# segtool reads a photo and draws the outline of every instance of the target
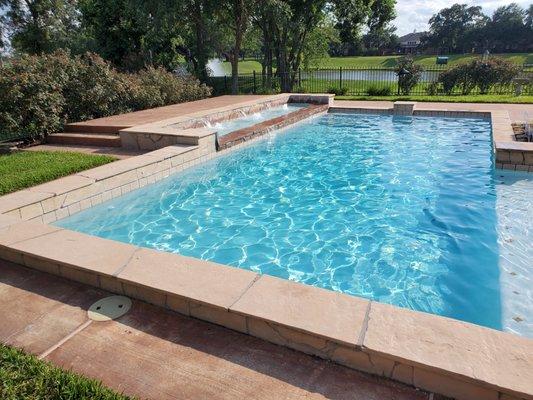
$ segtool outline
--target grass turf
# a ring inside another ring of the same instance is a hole
[[[5,155],[0,155],[0,195],[2,195],[49,181],[84,170],[105,164],[113,161],[116,159],[109,156],[57,151],[53,152],[24,151]]]
[[[494,95],[477,95],[465,96],[461,95],[441,96],[418,96],[415,95],[411,96],[336,96],[335,100],[353,100],[388,101],[409,101],[432,102],[472,103],[483,103],[526,104],[533,104],[533,96]]]
[[[342,57],[332,57],[321,60],[312,67],[325,68],[331,68],[335,69],[341,67],[345,68],[374,67],[376,68],[381,67],[387,68],[394,67],[401,56],[364,56]],[[512,62],[520,65],[525,64],[533,64],[533,53],[508,53],[506,54],[496,54],[493,56],[500,56]],[[244,74],[251,73],[255,70],[257,73],[261,73],[261,64],[255,60],[246,60],[239,62],[239,73]],[[481,55],[477,54],[456,54],[454,55],[449,55],[449,65],[454,65],[462,62],[466,62]],[[426,67],[430,67],[435,66],[436,55],[418,55],[414,57],[416,62]],[[231,65],[227,62],[223,62],[223,68],[226,73],[231,73]]]
[[[105,387],[99,382],[56,367],[47,362],[42,361],[17,349],[0,344],[0,399],[7,400],[75,400],[80,399],[103,400],[127,400],[129,397],[116,393]]]

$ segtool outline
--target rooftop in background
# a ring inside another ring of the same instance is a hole
[[[420,43],[421,39],[426,33],[427,32],[414,32],[410,33],[400,37],[399,40],[401,45],[418,44]]]

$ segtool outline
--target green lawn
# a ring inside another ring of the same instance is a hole
[[[129,397],[116,393],[105,387],[99,382],[70,372],[62,370],[23,352],[19,350],[0,344],[0,399],[7,400],[76,400],[80,399],[103,400],[125,400]]]
[[[337,68],[341,67],[345,68],[356,67],[394,67],[401,56],[356,56],[352,57],[333,57],[325,59],[318,63],[315,67],[324,68]],[[503,54],[497,55],[507,59],[517,64],[523,65],[524,63],[533,64],[533,53],[516,53],[514,54]],[[247,60],[239,62],[239,73],[251,73],[255,70],[257,73],[261,73],[261,65],[258,61],[252,60]],[[432,55],[421,55],[415,56],[415,60],[427,68],[435,65],[436,56]],[[453,65],[461,62],[465,62],[475,57],[479,57],[481,55],[465,54],[463,55],[450,55],[449,65]],[[228,74],[232,71],[229,62],[224,62],[223,67]]]
[[[410,101],[433,102],[448,102],[469,103],[467,102],[476,103],[506,103],[529,104],[533,104],[533,96],[494,95],[475,95],[471,96],[455,95],[449,96],[382,96],[378,97],[368,96],[336,96],[335,100],[358,100],[391,101]]]
[[[52,152],[23,151],[5,155],[0,155],[0,195],[2,195],[52,180],[84,170],[105,164],[116,160],[113,157],[101,155],[94,155],[62,151]]]

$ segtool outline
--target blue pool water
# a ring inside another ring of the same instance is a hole
[[[327,114],[291,128],[257,143],[57,222],[59,226],[107,238],[218,262],[392,304],[460,319],[498,329],[502,329],[498,240],[496,208],[496,188],[500,181],[493,167],[489,121],[485,120],[343,114]]]
[[[261,122],[285,115],[303,108],[309,106],[309,104],[301,103],[290,103],[264,110],[255,113],[231,120],[215,123],[213,127],[217,132],[217,136],[223,136],[231,132],[248,127],[252,126]]]

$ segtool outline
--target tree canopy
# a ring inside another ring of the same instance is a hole
[[[514,2],[496,9],[491,17],[484,14],[480,6],[469,6],[465,4],[455,4],[448,8],[443,9],[429,20],[430,29],[424,40],[425,47],[445,53],[455,53],[482,52],[486,50],[493,52],[508,52],[521,51],[525,52],[533,49],[533,31],[532,22],[533,4],[526,11]]]
[[[0,49],[5,48],[8,41],[13,54],[45,54],[60,49],[68,49],[71,54],[97,53],[121,71],[135,71],[152,66],[170,70],[186,70],[205,82],[209,76],[208,62],[211,58],[220,57],[230,61],[232,68],[232,88],[235,93],[238,89],[239,60],[246,54],[252,54],[261,61],[263,78],[270,82],[277,74],[282,90],[289,90],[296,83],[298,68],[308,68],[318,60],[331,55],[379,54],[396,51],[398,40],[391,22],[395,17],[395,0],[0,0]],[[424,40],[425,48],[439,52],[527,51],[533,47],[533,5],[526,10],[512,3],[497,9],[491,17],[484,15],[481,7],[456,4],[443,9],[429,20],[430,29]]]

